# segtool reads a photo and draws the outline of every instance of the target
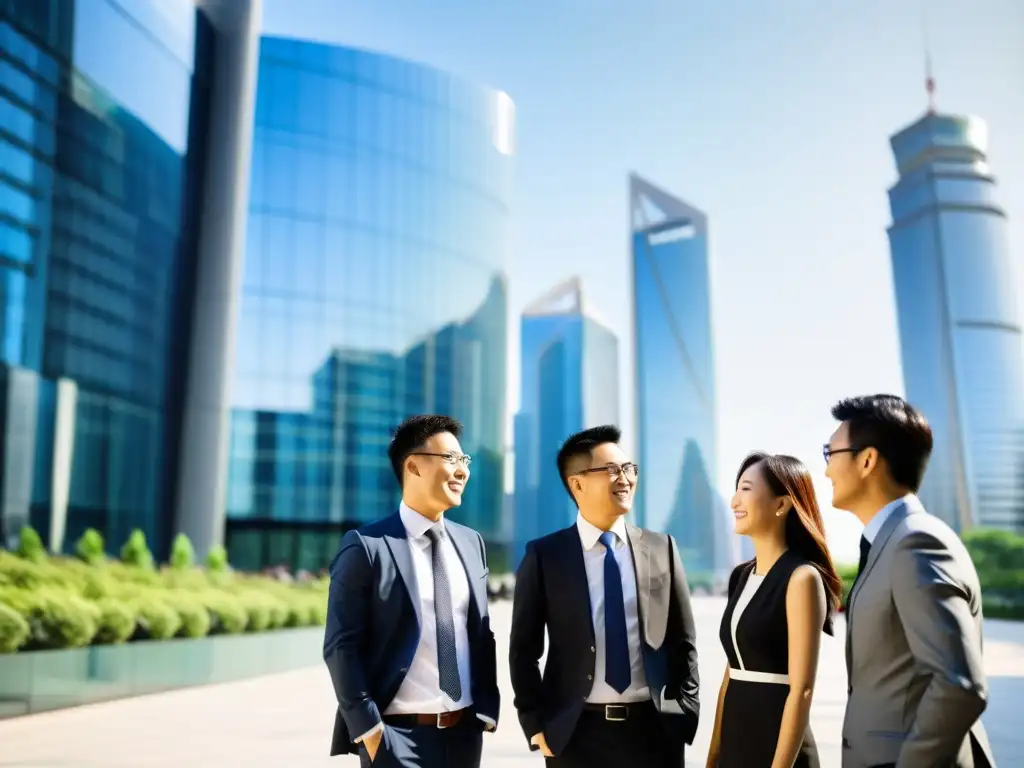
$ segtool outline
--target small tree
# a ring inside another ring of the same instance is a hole
[[[79,558],[92,565],[98,565],[103,563],[105,559],[105,543],[102,535],[95,529],[89,527],[76,542],[75,551]]]
[[[171,567],[177,570],[186,570],[194,566],[195,558],[195,553],[194,548],[190,540],[185,534],[178,533],[173,542],[170,555],[170,563]]]
[[[128,539],[122,547],[120,554],[121,561],[127,565],[146,570],[153,570],[155,566],[154,559],[146,541],[145,535],[140,529],[134,529]]]
[[[40,562],[46,559],[47,553],[40,536],[36,530],[29,526],[22,528],[19,534],[19,544],[17,550],[17,554],[24,559],[34,562]]]
[[[214,573],[222,573],[227,571],[228,567],[228,562],[226,550],[221,546],[218,545],[211,548],[207,555],[207,568]]]

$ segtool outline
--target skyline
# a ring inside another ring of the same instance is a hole
[[[670,8],[655,0],[639,0],[627,8],[611,2],[527,2],[512,8],[446,0],[427,8],[401,0],[384,5],[355,0],[288,2],[265,0],[264,28],[268,33],[306,36],[388,51],[451,71],[508,93],[517,108],[516,176],[512,213],[515,241],[509,295],[512,324],[531,297],[572,274],[581,274],[596,305],[622,341],[624,409],[631,401],[631,327],[628,294],[628,220],[621,210],[631,170],[688,200],[697,200],[712,222],[711,277],[719,407],[718,491],[730,499],[734,469],[749,450],[763,449],[800,456],[814,476],[835,553],[855,563],[860,526],[849,514],[832,511],[819,448],[834,428],[828,409],[841,396],[881,390],[904,394],[886,230],[890,222],[885,192],[897,178],[887,139],[922,115],[927,105],[920,4],[897,6],[877,0],[842,9],[805,2],[773,10],[725,2],[698,9]],[[970,10],[947,0],[928,3],[928,26],[939,110],[983,116],[991,128],[990,158],[1007,212],[1019,304],[1024,300],[1024,146],[1012,138],[1024,134],[1024,94],[1010,73],[1024,71],[1024,53],[1014,32],[1024,24],[1024,6],[1009,0],[989,0]],[[518,334],[513,331],[509,350],[510,382],[517,382]],[[623,411],[624,437],[635,439],[633,418]],[[517,411],[518,387],[510,386],[510,413]],[[815,78],[807,78],[807,61],[814,61]]]
[[[509,272],[509,305],[501,313],[512,325],[508,375],[494,373],[489,389],[496,398],[509,385],[507,431],[518,401],[516,317],[524,296],[569,274],[581,274],[623,346],[622,428],[635,444],[631,366],[632,321],[622,273],[628,269],[628,223],[623,221],[623,184],[632,170],[699,206],[711,217],[712,342],[721,408],[715,418],[722,448],[713,451],[719,492],[730,496],[733,459],[756,447],[802,455],[820,482],[819,445],[832,426],[827,407],[839,396],[864,391],[903,391],[896,336],[892,274],[879,269],[868,200],[879,201],[896,176],[889,157],[885,168],[870,163],[863,147],[889,149],[884,139],[909,123],[906,93],[895,93],[907,62],[892,53],[911,39],[907,13],[868,2],[854,13],[816,12],[780,19],[784,34],[758,27],[756,14],[731,22],[716,9],[688,16],[643,0],[629,11],[598,2],[592,14],[566,13],[575,3],[525,6],[534,45],[527,54],[516,41],[525,28],[499,8],[478,9],[462,0],[443,1],[433,22],[419,27],[415,13],[395,15],[369,3],[268,2],[267,8],[289,8],[288,23],[316,21],[311,37],[343,32],[352,39],[329,41],[420,62],[469,84],[507,89],[502,115],[516,114],[516,128],[500,131],[506,155],[515,147],[516,184],[508,199],[518,240],[508,257],[488,251]],[[110,64],[137,48],[153,78],[189,76],[172,36],[139,47],[144,31],[105,0],[94,5],[106,15],[82,21],[61,60],[70,59],[86,74],[69,78],[72,99],[101,120],[136,112],[174,147],[182,123],[180,98],[162,104],[141,94],[135,70]],[[1008,89],[991,62],[1004,63],[1003,31],[1022,13],[1004,2],[965,17],[949,12],[937,28],[977,77],[963,80],[960,97],[985,100],[986,109],[954,109],[944,100],[945,72],[937,68],[940,110],[983,115],[993,127],[992,162],[1010,218],[1018,303],[1024,298],[1014,232],[1019,230],[1019,147],[1003,142],[1016,161],[1006,165],[998,152],[1001,117],[1020,124],[1020,94]],[[338,222],[323,223],[344,229],[350,218],[372,229],[383,208],[410,211],[373,177],[296,162],[293,173],[320,175],[320,195],[342,213]],[[427,285],[427,306],[460,295],[461,279],[414,284],[369,265],[352,267],[355,276],[416,302]],[[280,113],[314,121],[341,103],[331,96],[302,102],[297,91]],[[326,232],[317,240],[299,237],[311,221],[281,216],[265,209],[308,255],[329,245]],[[340,307],[316,320],[324,334],[374,307]],[[109,24],[114,55],[84,39],[89,25]],[[454,238],[470,235],[464,214],[430,231]],[[318,197],[314,194],[281,201],[315,215]],[[230,357],[199,350],[211,377]],[[357,182],[378,194],[347,199],[341,186]],[[870,30],[874,56],[853,66],[851,51],[861,51]],[[353,139],[367,134],[375,112],[354,105],[362,121]],[[274,245],[261,226],[250,232],[250,248]],[[812,55],[820,84],[800,79]],[[359,253],[369,242],[357,239],[332,245]],[[91,92],[87,77],[98,77],[111,100]],[[448,47],[442,38],[475,27],[476,32]],[[395,338],[396,329],[385,322],[369,335]],[[306,278],[300,291],[314,296],[325,287]],[[402,323],[425,324],[418,308]],[[336,277],[325,281],[333,292],[357,286],[341,286]],[[289,36],[266,21],[260,32]],[[238,345],[255,340],[251,322]],[[297,352],[270,344],[267,355]],[[850,82],[872,85],[870,99]],[[373,41],[383,33],[401,46]],[[197,64],[195,75],[202,91],[203,68]],[[299,281],[285,272],[269,278]],[[974,42],[987,30],[984,49]],[[196,506],[182,498],[178,509]]]

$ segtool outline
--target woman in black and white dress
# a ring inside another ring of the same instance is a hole
[[[756,453],[746,457],[737,475],[736,490],[732,503],[738,533],[752,537],[756,558],[738,566],[730,576],[728,601],[719,632],[728,660],[720,691],[707,768],[818,768],[817,749],[808,723],[822,632],[832,634],[832,617],[841,597],[841,581],[832,563],[811,478],[805,466],[794,457]]]

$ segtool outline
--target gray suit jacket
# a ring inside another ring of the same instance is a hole
[[[871,547],[867,562],[848,599],[846,660],[850,689],[843,729],[843,768],[895,765],[901,768],[989,768],[995,765],[985,731],[979,719],[987,704],[987,685],[982,662],[982,620],[980,584],[972,560],[957,534],[939,519],[925,512],[916,497],[909,497],[896,508],[882,526]]]

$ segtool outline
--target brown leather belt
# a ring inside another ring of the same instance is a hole
[[[384,722],[402,727],[431,726],[440,729],[450,728],[458,724],[467,709],[463,708],[455,711],[439,713],[405,714],[387,715],[382,718]]]

